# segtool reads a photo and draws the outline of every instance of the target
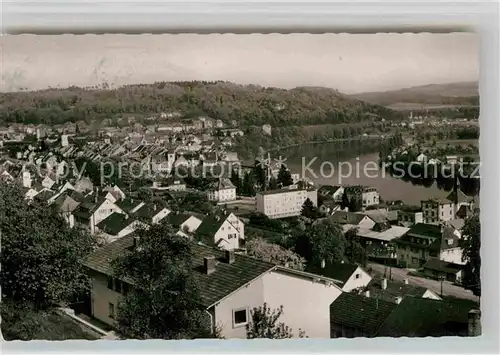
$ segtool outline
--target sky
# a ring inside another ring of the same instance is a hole
[[[479,38],[471,33],[429,34],[393,34],[256,34],[246,35],[230,34],[124,35],[16,35],[0,37],[2,81],[0,85],[0,92],[13,91],[23,88],[34,90],[52,87],[91,86],[105,82],[114,86],[162,81],[195,80],[223,80],[237,83],[288,88],[299,86],[320,86],[333,88],[347,94],[374,91],[383,91],[422,85],[469,81],[479,81]]]

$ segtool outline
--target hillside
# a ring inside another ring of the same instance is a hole
[[[342,94],[333,89],[304,87],[289,90],[248,85],[241,85],[225,82],[160,82],[155,84],[126,86],[114,89],[86,88],[49,89],[40,91],[8,93],[0,95],[0,123],[35,123],[58,124],[70,121],[116,118],[131,114],[137,117],[164,112],[178,111],[183,113],[185,118],[201,115],[207,115],[228,123],[234,120],[242,126],[269,124],[274,126],[332,124],[370,121],[384,118],[388,120],[400,119],[401,115],[397,112],[378,105],[370,104]]]
[[[382,92],[370,92],[351,95],[351,97],[370,103],[385,106],[396,108],[403,107],[410,108],[411,104],[418,106],[426,105],[443,106],[464,106],[477,105],[479,94],[477,82],[458,82],[460,83],[440,84],[434,84]]]

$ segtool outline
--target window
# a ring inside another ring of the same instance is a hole
[[[107,288],[113,290],[113,279],[112,277],[108,277],[107,282]]]
[[[117,292],[121,292],[122,282],[119,280],[115,279],[114,282],[114,291]]]
[[[115,316],[115,308],[113,303],[108,303],[108,314],[109,318],[112,318],[112,320]]]
[[[233,313],[233,326],[236,327],[242,326],[247,324],[247,309],[241,309],[237,310],[234,310]]]
[[[122,289],[121,287],[121,292],[123,295],[127,295],[129,291],[129,287],[127,283],[123,282],[121,283]]]

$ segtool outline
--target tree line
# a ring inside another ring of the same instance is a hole
[[[207,115],[228,123],[234,120],[243,125],[255,125],[270,124],[274,126],[282,126],[292,124],[308,125],[332,123],[362,122],[377,117],[391,120],[402,119],[401,113],[380,106],[370,104],[350,98],[330,89],[320,89],[298,88],[289,90],[274,88],[267,88],[251,85],[240,85],[224,82],[193,82],[163,82],[147,85],[132,85],[106,90],[71,87],[66,89],[50,89],[32,92],[7,93],[3,95],[0,111],[0,122],[10,123],[57,124],[68,122],[84,121],[89,123],[94,119],[112,119],[125,114],[135,114],[139,116],[165,112],[180,111],[188,116]]]

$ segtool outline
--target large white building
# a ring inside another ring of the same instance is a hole
[[[223,202],[232,201],[236,200],[236,188],[229,179],[225,178],[221,178],[218,182],[214,183],[209,189],[207,195],[208,200],[210,201]]]
[[[314,206],[317,206],[317,190],[311,189],[285,188],[287,189],[270,190],[258,193],[256,197],[256,207],[258,212],[264,214],[269,218],[273,219],[297,216],[301,214],[302,207],[304,203],[308,198],[313,202]]]

